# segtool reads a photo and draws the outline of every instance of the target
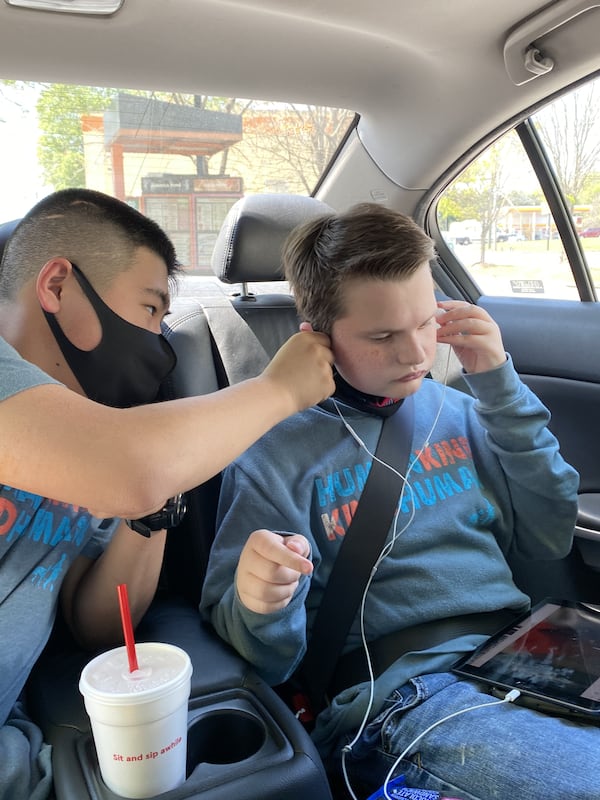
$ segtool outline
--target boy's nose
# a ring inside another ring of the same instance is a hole
[[[409,342],[405,342],[404,346],[400,347],[397,353],[397,358],[400,363],[404,365],[416,366],[423,363],[426,355],[425,350],[418,340],[415,339]]]

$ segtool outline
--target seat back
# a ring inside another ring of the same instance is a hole
[[[18,224],[22,220],[16,219],[11,221],[0,224],[0,261],[1,261],[5,246],[12,233]]]
[[[213,320],[214,304],[209,301],[204,303],[213,331],[218,334],[218,325],[235,332],[228,341],[220,340],[218,348],[221,361],[226,363],[234,359],[252,363],[250,345],[263,348],[265,366],[285,340],[298,330],[299,321],[293,299],[287,290],[283,275],[282,250],[286,238],[296,226],[333,211],[330,207],[315,198],[290,194],[262,194],[241,198],[229,211],[217,239],[212,259],[213,272],[224,286],[238,284],[238,290],[230,293],[223,317]],[[249,285],[253,283],[260,283],[270,288],[271,292],[251,293]],[[251,377],[258,372],[245,371],[242,377]],[[248,328],[253,334],[244,333]]]

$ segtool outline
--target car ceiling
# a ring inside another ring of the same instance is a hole
[[[108,17],[55,14],[13,8],[0,1],[0,77],[210,94],[330,105],[352,109],[362,115],[357,134],[360,144],[391,182],[412,190],[426,187],[466,151],[549,94],[600,68],[600,7],[591,2],[563,0],[545,5],[536,0],[378,0],[370,3],[357,0],[125,0],[120,11]],[[542,17],[571,19],[567,24],[539,38],[540,46],[555,59],[553,71],[516,86],[506,70],[503,51],[508,34],[541,11]]]

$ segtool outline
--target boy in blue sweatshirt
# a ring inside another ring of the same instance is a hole
[[[512,553],[531,559],[560,559],[570,551],[577,508],[578,473],[562,459],[556,439],[548,429],[549,412],[519,378],[503,346],[498,326],[482,308],[460,301],[436,302],[429,263],[435,256],[434,243],[412,219],[376,204],[363,204],[306,224],[291,234],[284,251],[284,264],[304,325],[330,335],[337,373],[335,397],[281,422],[225,470],[214,544],[200,608],[217,630],[272,686],[286,681],[300,666],[328,578],[360,497],[386,414],[395,413],[407,396],[415,395],[413,432],[405,485],[383,557],[345,643],[345,654],[362,647],[361,625],[370,647],[382,636],[425,623],[503,611],[523,612],[531,601],[514,583],[507,559]],[[372,683],[366,673],[336,692],[317,719],[313,737],[325,760],[342,761],[351,783],[358,779],[373,791],[383,784],[392,767],[405,774],[407,785],[476,800],[563,800],[568,796],[588,800],[600,798],[600,730],[513,705],[495,705],[463,714],[431,730],[399,761],[407,746],[432,724],[455,711],[493,701],[482,686],[458,678],[449,670],[458,657],[482,643],[488,634],[475,627],[417,649],[401,651]],[[439,343],[450,345],[461,362],[472,397],[427,378]]]

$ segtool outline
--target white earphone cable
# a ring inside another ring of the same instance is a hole
[[[427,734],[439,725],[451,719],[468,712],[483,708],[510,703],[515,701],[521,694],[519,690],[513,689],[506,694],[502,699],[478,704],[456,711],[438,720],[430,725],[416,737],[409,744],[396,759],[387,774],[383,786],[384,797],[388,800],[393,800],[388,793],[388,787],[394,772],[399,764],[410,752],[415,745]]]
[[[405,476],[395,468],[380,459],[371,451],[345,418],[335,398],[333,402],[339,417],[347,430],[361,448],[373,459],[391,471],[403,481],[399,499],[394,516],[390,541],[385,544],[374,565],[362,595],[360,607],[360,625],[361,641],[365,654],[370,680],[368,705],[360,725],[352,741],[342,749],[342,768],[346,785],[353,800],[358,800],[352,789],[346,769],[345,757],[361,736],[369,718],[374,700],[374,689],[375,679],[364,626],[365,606],[368,592],[378,567],[388,554],[396,541],[410,526],[415,516],[416,510],[413,488],[407,479],[424,451],[429,445],[430,439],[439,420],[445,401],[450,361],[452,350],[448,345],[448,355],[444,374],[442,395],[440,405],[424,443],[410,461]],[[406,487],[410,493],[411,511],[408,519],[401,529],[397,530],[399,514],[402,507]]]

